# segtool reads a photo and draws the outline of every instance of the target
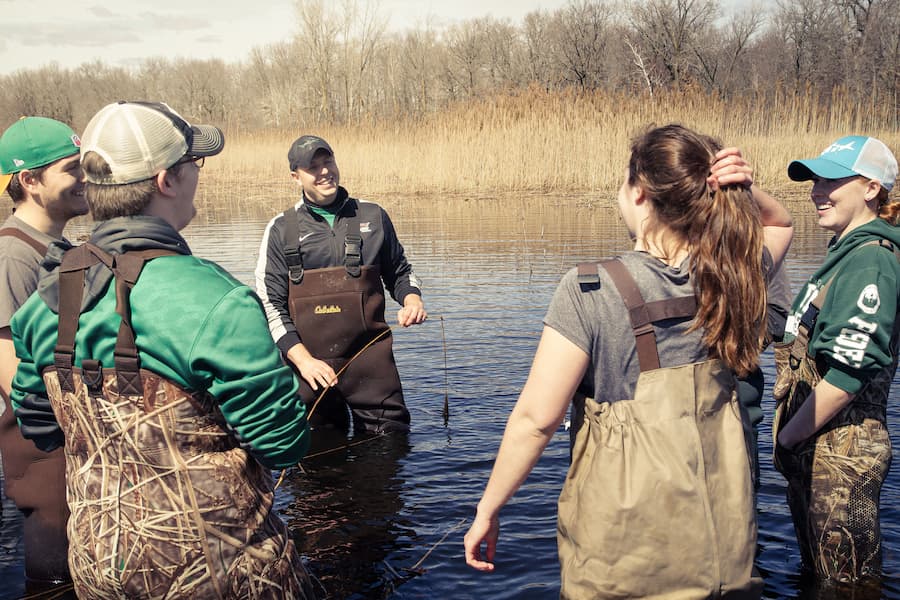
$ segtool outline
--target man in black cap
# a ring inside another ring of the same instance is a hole
[[[319,136],[303,135],[291,145],[288,156],[291,175],[301,188],[301,200],[271,220],[264,231],[256,273],[257,291],[266,310],[271,334],[282,352],[301,375],[301,396],[317,402],[311,409],[310,418],[313,425],[329,425],[348,432],[350,425],[348,406],[356,432],[407,431],[410,421],[393,355],[390,329],[384,320],[385,288],[402,307],[397,314],[398,324],[404,327],[423,322],[427,316],[421,296],[421,285],[407,261],[388,214],[376,204],[351,198],[339,182],[339,170],[331,146]]]

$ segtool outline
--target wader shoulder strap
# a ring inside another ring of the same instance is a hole
[[[359,277],[361,272],[361,251],[362,240],[360,233],[358,214],[355,214],[347,219],[347,232],[345,236],[344,249],[344,265],[346,270],[349,275],[355,278]]]
[[[0,236],[7,236],[14,237],[28,244],[40,254],[45,255],[47,251],[47,246],[36,240],[21,230],[13,228],[2,228],[0,231]]]
[[[296,207],[291,207],[283,212],[283,219],[285,225],[283,251],[288,268],[289,277],[291,282],[295,284],[300,284],[303,278],[304,269],[302,262],[302,256],[300,252],[300,232],[299,219]]]
[[[611,259],[599,263],[608,273],[627,307],[635,339],[641,372],[660,368],[658,351],[653,323],[668,319],[693,317],[696,313],[696,299],[694,295],[649,302],[645,302],[635,280],[621,260]],[[579,264],[579,281],[585,282],[590,275],[590,263]],[[593,263],[594,274],[596,274],[597,263]]]
[[[113,271],[116,288],[116,311],[121,317],[114,353],[114,361],[118,392],[125,395],[143,395],[143,388],[140,376],[140,363],[131,323],[130,292],[137,280],[146,261],[161,256],[178,254],[168,250],[149,250],[128,252],[120,255],[110,255],[89,242],[67,251],[60,266],[59,285],[59,328],[57,344],[54,354],[54,360],[62,390],[73,393],[74,387],[72,376],[76,335],[81,308],[86,269],[101,263]],[[94,359],[83,359],[82,364],[82,375],[85,383],[93,392],[102,388],[102,364]]]
[[[832,284],[839,275],[842,269],[840,269],[824,284],[801,317],[798,326],[798,332],[790,348],[789,364],[792,370],[796,370],[807,353],[811,334],[816,324],[820,312]],[[880,239],[863,243],[858,247],[877,245],[892,251],[896,259],[900,262],[900,250],[888,240]]]

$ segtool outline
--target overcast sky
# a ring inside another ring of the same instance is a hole
[[[133,65],[153,56],[173,57],[218,58],[231,62],[246,59],[251,48],[289,39],[295,31],[294,0],[118,0],[102,3],[95,0],[0,0],[4,34],[0,38],[0,74],[55,62],[62,67],[71,67],[98,59],[112,65]],[[490,14],[498,18],[508,17],[517,23],[530,11],[538,9],[552,10],[564,5],[566,0],[380,0],[380,11],[394,31],[422,25],[429,18],[436,28],[452,22]]]
[[[96,0],[0,0],[4,35],[0,36],[0,74],[53,63],[68,69],[96,59],[111,65],[130,66],[154,56],[167,57],[220,58],[228,62],[244,60],[252,48],[290,39],[295,30],[294,0],[115,0],[102,3]],[[488,15],[498,18],[510,18],[515,25],[532,10],[554,10],[566,4],[565,0],[380,0],[380,11],[394,31],[423,25],[427,21],[439,29],[453,22]],[[742,0],[723,0],[722,5],[736,4]]]

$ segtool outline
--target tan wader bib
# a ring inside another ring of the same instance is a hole
[[[601,264],[610,272],[632,315],[642,370],[633,399],[599,403],[589,398],[575,397],[574,404],[572,463],[559,499],[558,538],[562,585],[560,597],[571,600],[606,598],[760,598],[763,583],[752,568],[756,546],[756,526],[748,442],[749,424],[738,401],[734,374],[717,360],[660,369],[653,331],[654,311],[648,310],[630,276],[617,260]],[[633,285],[623,294],[621,280],[627,276]]]
[[[140,367],[130,322],[129,296],[145,261],[171,252],[155,251],[133,252],[112,256],[87,243],[66,253],[60,271],[60,325],[54,365],[42,374],[56,418],[65,433],[68,497],[71,514],[68,529],[70,543],[69,562],[78,599],[147,598],[242,598],[300,599],[313,597],[311,585],[287,527],[273,511],[273,480],[270,472],[238,446],[213,398],[203,393],[192,393]],[[80,369],[72,365],[85,270],[100,261],[114,271],[118,312],[122,319],[115,350],[115,365],[107,366],[85,358]]]
[[[819,577],[839,581],[853,581],[865,576],[880,574],[882,557],[879,502],[881,489],[891,464],[892,449],[886,423],[886,404],[892,379],[897,367],[897,356],[895,352],[892,364],[881,371],[866,384],[853,400],[814,435],[792,450],[775,444],[774,457],[775,466],[788,482],[787,497],[804,567],[813,570]],[[775,345],[777,379],[773,388],[776,410],[773,426],[773,438],[777,440],[778,432],[796,413],[822,378],[826,368],[808,354],[809,339],[833,279],[821,289],[802,318],[797,336],[793,342]],[[896,339],[898,322],[891,340]]]

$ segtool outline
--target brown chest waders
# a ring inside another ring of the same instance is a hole
[[[62,447],[47,453],[39,450],[32,441],[22,437],[9,400],[2,398],[5,405],[0,420],[0,453],[2,457],[5,495],[13,501],[22,513],[26,584],[28,592],[36,592],[41,588],[69,580],[66,527],[69,511],[66,501],[65,478],[65,457]],[[48,248],[19,229],[2,228],[0,235],[15,237],[28,244],[43,256]]]
[[[193,393],[141,367],[131,322],[130,295],[145,262],[173,252],[150,250],[110,255],[87,243],[67,252],[60,268],[59,332],[53,365],[42,373],[53,410],[65,436],[68,496],[71,513],[68,529],[70,541],[69,558],[78,599],[141,598],[313,598],[311,585],[287,527],[272,510],[274,487],[271,472],[240,448],[212,397],[202,392]],[[81,367],[74,367],[75,345],[86,270],[101,262],[113,271],[119,327],[112,366],[90,358],[83,358]]]
[[[883,369],[864,386],[852,401],[815,434],[795,448],[788,449],[774,443],[774,464],[787,481],[787,496],[804,568],[814,571],[819,577],[837,581],[854,581],[866,576],[881,574],[880,492],[891,463],[891,445],[886,423],[886,404],[892,379],[897,367],[897,352],[893,351],[893,363]],[[822,306],[838,273],[824,285],[801,318],[797,337],[793,341],[776,346],[776,382],[773,388],[776,410],[773,426],[773,439],[777,440],[778,432],[796,413],[826,372],[826,364],[807,353],[809,342]],[[891,340],[896,340],[900,323],[896,319]],[[876,241],[865,245],[878,244],[896,252],[893,247]]]
[[[330,425],[346,432],[350,428],[349,409],[355,431],[371,431],[408,430],[410,416],[404,401],[400,379],[392,351],[392,335],[384,317],[385,297],[379,266],[361,266],[361,238],[357,219],[351,218],[344,244],[344,266],[304,270],[299,239],[299,222],[295,208],[284,212],[286,231],[285,257],[289,268],[289,312],[303,343],[313,356],[328,363],[336,373],[345,368],[338,378],[338,384],[325,393],[311,417],[312,426]],[[314,390],[299,376],[301,396],[309,405],[323,394],[321,389]]]
[[[557,535],[561,568],[561,598],[572,600],[645,597],[679,599],[736,598],[759,599],[763,584],[753,566],[757,534],[748,446],[749,422],[737,398],[735,375],[720,361],[715,359],[672,367],[661,367],[653,325],[658,320],[693,317],[697,309],[694,296],[645,303],[636,283],[621,260],[600,263],[610,274],[629,311],[641,370],[633,399],[602,403],[578,394],[574,399],[572,462],[559,498]],[[596,262],[579,264],[579,282],[589,284],[599,282]]]

